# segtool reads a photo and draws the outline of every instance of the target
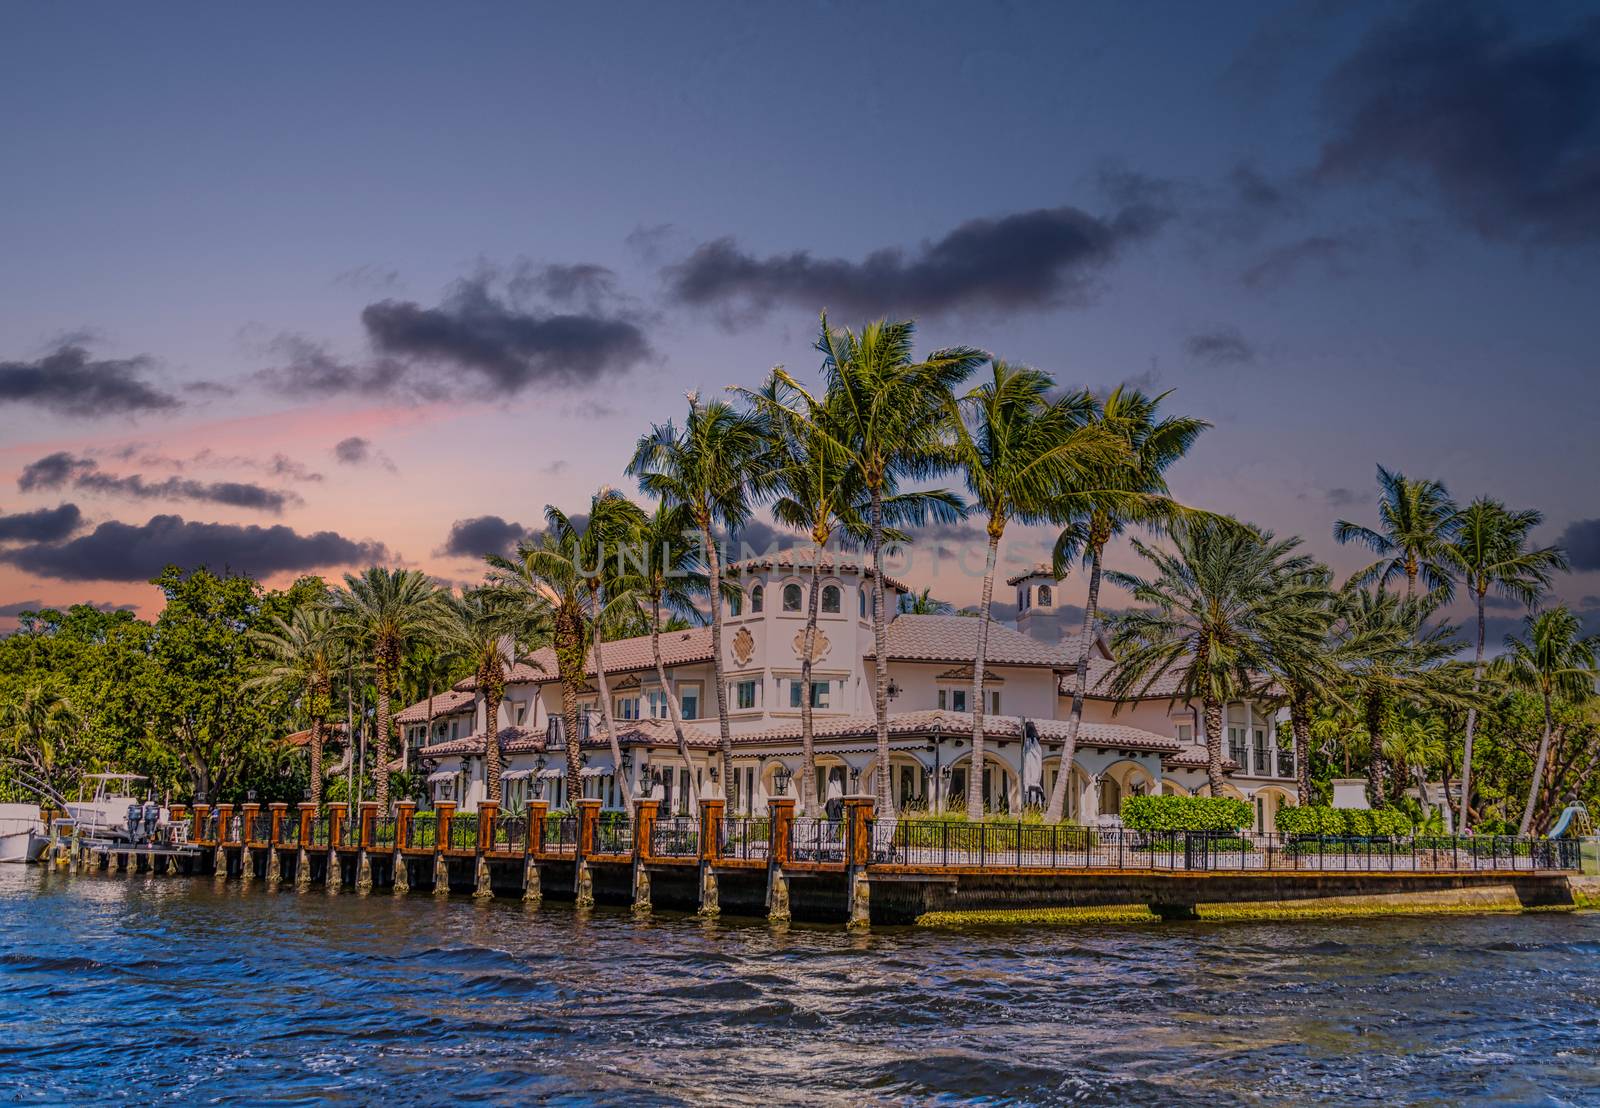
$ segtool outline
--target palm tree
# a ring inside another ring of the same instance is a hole
[[[1120,658],[1111,693],[1119,700],[1145,694],[1154,683],[1170,673],[1177,676],[1176,700],[1200,701],[1205,728],[1210,796],[1220,795],[1223,784],[1222,755],[1223,708],[1229,702],[1262,693],[1274,646],[1300,639],[1299,650],[1309,650],[1319,638],[1316,619],[1308,617],[1304,594],[1315,592],[1313,560],[1297,551],[1300,539],[1277,540],[1270,534],[1225,521],[1199,520],[1173,528],[1174,552],[1155,549],[1136,539],[1132,545],[1156,570],[1149,578],[1114,571],[1107,576],[1146,608],[1132,610],[1117,619],[1114,640]]]
[[[1419,800],[1425,819],[1431,815],[1432,807],[1427,794],[1427,783],[1431,768],[1442,765],[1446,757],[1446,725],[1442,717],[1432,713],[1420,713],[1413,711],[1392,719],[1389,732],[1383,737],[1382,746],[1385,756],[1396,766],[1397,774],[1404,774],[1408,771],[1418,789]]]
[[[438,626],[439,639],[472,666],[475,682],[485,701],[485,786],[488,801],[500,802],[502,763],[499,741],[499,709],[504,700],[508,674],[516,659],[519,645],[529,645],[542,629],[543,612],[510,601],[504,593],[489,587],[465,589],[459,598],[447,597],[447,609]]]
[[[1106,543],[1134,525],[1157,530],[1176,519],[1194,518],[1194,514],[1171,500],[1164,473],[1184,456],[1210,424],[1197,418],[1178,416],[1157,417],[1166,393],[1149,397],[1137,389],[1116,388],[1098,406],[1094,421],[1121,436],[1128,448],[1122,463],[1099,475],[1094,489],[1074,490],[1065,506],[1072,520],[1059,537],[1054,550],[1055,573],[1065,575],[1068,563],[1081,556],[1090,569],[1083,628],[1076,665],[1067,733],[1062,745],[1061,768],[1047,804],[1045,821],[1059,823],[1065,812],[1066,794],[1087,694],[1089,659],[1095,640]]]
[[[1460,645],[1453,625],[1427,623],[1443,599],[1439,591],[1404,597],[1379,586],[1375,591],[1360,587],[1359,576],[1347,581],[1336,602],[1339,616],[1333,633],[1346,671],[1345,697],[1360,705],[1369,744],[1368,801],[1374,808],[1387,804],[1387,761],[1382,746],[1390,713],[1403,705],[1434,709],[1465,708],[1476,700],[1461,679],[1461,667],[1452,660]]]
[[[1580,620],[1564,605],[1526,616],[1524,637],[1505,636],[1506,653],[1492,663],[1491,673],[1511,686],[1539,694],[1543,711],[1543,732],[1535,760],[1528,798],[1519,826],[1518,835],[1526,838],[1530,831],[1539,795],[1543,787],[1553,731],[1552,701],[1558,696],[1579,703],[1595,695],[1595,684],[1600,675],[1595,655],[1600,649],[1600,635],[1582,636]]]
[[[1321,703],[1314,709],[1310,723],[1309,734],[1320,752],[1331,760],[1336,747],[1342,757],[1343,774],[1348,777],[1351,772],[1351,755],[1353,750],[1363,749],[1368,740],[1364,722],[1346,707],[1332,703]]]
[[[664,613],[691,610],[697,596],[707,585],[697,553],[693,526],[685,507],[660,503],[653,513],[638,520],[629,543],[644,555],[630,564],[623,587],[645,609],[657,681],[666,704],[681,761],[692,779],[694,773],[676,695],[668,678],[661,646]]]
[[[51,684],[39,684],[26,687],[0,705],[0,733],[4,744],[0,749],[28,775],[58,794],[63,791],[56,777],[61,750],[84,722],[74,705]]]
[[[986,514],[987,547],[973,672],[972,711],[972,770],[968,776],[967,817],[978,821],[983,815],[984,727],[984,675],[994,581],[1000,543],[1010,520],[1031,524],[1058,520],[1060,490],[1093,487],[1100,477],[1119,462],[1124,448],[1122,438],[1093,423],[1094,401],[1085,390],[1052,400],[1053,379],[1043,372],[990,359],[991,375],[951,405],[950,422],[954,432],[954,454],[974,503]]]
[[[946,615],[955,612],[952,604],[934,597],[930,588],[924,588],[918,592],[901,594],[898,609],[900,614],[917,615]],[[976,611],[970,610],[963,614],[977,615]]]
[[[735,389],[752,403],[767,444],[761,463],[767,475],[759,494],[769,499],[775,520],[806,534],[815,548],[810,567],[809,598],[802,636],[800,704],[803,766],[800,781],[801,808],[806,816],[818,815],[814,740],[813,673],[823,555],[837,531],[859,544],[871,537],[866,519],[868,499],[861,472],[835,444],[840,433],[838,413],[828,411],[828,404],[838,398],[825,396],[819,405],[791,386],[776,372],[757,390]],[[898,526],[921,525],[930,515],[946,523],[960,518],[960,501],[943,490],[899,493],[892,482],[882,498],[884,520]],[[885,528],[885,536],[901,542],[907,538],[901,530]]]
[[[1363,585],[1376,582],[1384,586],[1404,578],[1406,584],[1405,596],[1410,599],[1419,578],[1430,592],[1437,592],[1443,601],[1451,600],[1454,592],[1453,564],[1448,552],[1455,535],[1457,508],[1442,483],[1411,478],[1378,466],[1380,526],[1377,530],[1343,520],[1336,521],[1333,533],[1339,544],[1355,543],[1366,546],[1380,556],[1380,560],[1357,575],[1354,580]]]
[[[1528,548],[1529,532],[1542,522],[1542,514],[1535,510],[1511,511],[1501,502],[1479,497],[1458,514],[1455,537],[1444,553],[1461,575],[1476,604],[1476,630],[1473,683],[1475,693],[1481,680],[1485,647],[1486,597],[1491,590],[1533,608],[1543,591],[1549,588],[1553,572],[1567,569],[1567,559],[1559,547]],[[1470,826],[1471,784],[1477,712],[1476,704],[1467,711],[1461,780],[1462,800],[1459,824],[1463,832]]]
[[[590,628],[586,613],[589,598],[579,531],[555,508],[546,508],[547,523],[554,523],[552,515],[567,525],[550,527],[535,540],[520,541],[512,558],[488,554],[488,587],[500,594],[508,604],[521,608],[526,618],[538,618],[548,627],[562,693],[562,728],[566,762],[566,790],[570,802],[582,797],[582,766],[579,698],[584,683]]]
[[[833,415],[826,425],[803,414],[841,455],[864,489],[873,596],[872,615],[875,648],[874,703],[876,726],[876,800],[878,812],[892,812],[888,741],[888,663],[882,556],[891,521],[885,506],[899,482],[926,479],[950,468],[953,462],[948,435],[949,398],[986,355],[968,346],[938,350],[919,361],[912,356],[916,325],[909,321],[879,321],[865,325],[859,333],[830,327],[824,312],[815,348],[823,355],[822,372],[826,386],[826,410]],[[825,410],[817,400],[781,368],[774,375],[803,398],[805,413]]]
[[[631,806],[631,793],[621,769],[621,752],[615,729],[603,652],[607,623],[616,622],[619,614],[636,610],[635,599],[618,585],[625,579],[620,571],[625,545],[646,519],[643,511],[615,489],[602,489],[591,498],[588,520],[581,532],[575,532],[571,520],[552,506],[546,509],[547,525],[558,534],[572,532],[578,550],[587,594],[590,633],[599,698],[601,721],[612,758],[614,776],[626,805]]]
[[[1331,590],[1332,571],[1318,563],[1306,572],[1281,581],[1282,591],[1272,602],[1280,608],[1269,625],[1266,638],[1265,671],[1281,691],[1283,703],[1287,706],[1296,759],[1297,803],[1303,806],[1311,804],[1310,755],[1316,704],[1329,702],[1340,703],[1339,688],[1343,678],[1337,646],[1328,641],[1336,616],[1336,594]]]
[[[391,729],[391,697],[405,654],[412,643],[436,629],[442,606],[441,589],[421,571],[374,567],[359,575],[346,574],[344,588],[334,588],[328,601],[343,635],[369,653],[377,692],[376,720],[377,747],[375,768],[376,800],[385,810],[388,806]]]
[[[334,617],[330,610],[321,606],[296,608],[288,619],[276,617],[270,629],[255,632],[252,637],[260,656],[244,688],[273,688],[298,701],[300,712],[309,721],[310,803],[321,805],[323,780],[322,764],[327,722],[333,710],[332,694],[334,675],[338,664]]]
[[[638,443],[626,471],[637,478],[642,491],[670,505],[682,505],[698,531],[710,581],[716,584],[709,590],[713,661],[724,793],[730,804],[733,800],[732,743],[722,645],[723,607],[723,568],[718,547],[717,527],[737,529],[749,521],[752,484],[758,485],[755,463],[763,447],[758,422],[722,400],[701,404],[698,395],[691,392],[689,413],[681,432],[669,423],[654,426]]]

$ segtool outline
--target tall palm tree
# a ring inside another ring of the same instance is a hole
[[[990,359],[990,376],[951,404],[950,421],[954,434],[954,455],[975,505],[985,513],[987,544],[971,695],[972,733],[972,769],[968,776],[967,817],[978,821],[983,815],[984,729],[984,676],[994,582],[999,547],[1008,523],[1060,522],[1061,490],[1093,488],[1101,476],[1120,463],[1124,452],[1123,438],[1093,423],[1094,400],[1086,390],[1051,399],[1055,381],[1043,372]]]
[[[625,559],[624,547],[646,519],[643,511],[615,489],[602,489],[592,497],[587,522],[580,532],[573,532],[578,549],[588,600],[587,606],[602,725],[612,760],[614,777],[625,804],[631,806],[632,795],[621,769],[621,752],[616,732],[603,653],[607,624],[617,622],[619,616],[637,611],[634,597],[628,595],[621,567]],[[558,534],[574,530],[570,519],[552,507],[546,507],[547,525]]]
[[[758,495],[769,500],[775,520],[807,535],[815,548],[810,567],[809,597],[802,635],[800,704],[803,766],[800,781],[801,810],[808,816],[817,816],[820,802],[815,789],[816,766],[814,740],[813,674],[823,556],[835,534],[842,534],[855,543],[865,543],[871,535],[866,521],[868,498],[861,472],[836,444],[841,434],[839,415],[827,407],[839,397],[824,396],[820,404],[791,386],[775,371],[759,390],[735,389],[751,402],[767,445],[761,461],[767,475]],[[884,536],[895,541],[907,541],[899,526],[920,525],[930,517],[951,523],[961,516],[960,500],[944,490],[898,492],[893,481],[882,498],[885,527]]]
[[[323,754],[328,716],[333,712],[333,680],[340,663],[334,616],[327,607],[298,607],[287,620],[278,616],[269,629],[257,631],[252,635],[259,657],[244,687],[274,689],[297,701],[300,713],[309,721],[310,803],[321,805],[323,781]]]
[[[1120,436],[1128,448],[1121,463],[1099,475],[1092,488],[1073,490],[1063,506],[1072,520],[1058,539],[1054,551],[1055,573],[1065,575],[1068,563],[1081,557],[1090,568],[1083,627],[1075,669],[1067,732],[1062,748],[1060,769],[1046,807],[1046,822],[1060,822],[1065,812],[1067,790],[1086,701],[1089,663],[1099,618],[1098,605],[1107,542],[1132,526],[1141,526],[1158,531],[1173,520],[1195,516],[1171,499],[1164,473],[1186,454],[1210,423],[1190,416],[1161,416],[1158,409],[1168,393],[1153,396],[1119,386],[1097,405],[1094,422]]]
[[[824,356],[821,369],[826,387],[826,410],[834,415],[826,426],[808,416],[855,472],[864,490],[872,586],[872,619],[875,645],[874,704],[876,727],[875,789],[877,810],[887,813],[893,808],[889,774],[887,620],[883,579],[882,555],[891,521],[885,507],[898,482],[931,478],[953,466],[948,417],[950,398],[956,389],[987,356],[969,346],[938,350],[918,361],[914,355],[915,324],[910,321],[868,323],[859,333],[831,327],[824,312],[815,349]],[[781,368],[774,375],[803,397],[806,411],[822,411],[822,404]]]
[[[652,655],[657,681],[666,705],[680,758],[691,779],[694,772],[675,690],[669,681],[660,641],[665,616],[692,609],[697,597],[707,586],[697,549],[694,528],[685,506],[659,503],[654,512],[637,520],[630,542],[644,557],[629,561],[621,587],[643,607],[648,621]]]
[[[71,701],[51,684],[30,685],[0,704],[0,750],[26,773],[59,794],[65,791],[57,777],[60,753],[75,732],[83,726],[83,719]]]
[[[1395,766],[1398,774],[1409,773],[1416,787],[1425,818],[1432,814],[1432,806],[1427,793],[1427,784],[1431,769],[1442,765],[1446,758],[1446,724],[1442,717],[1433,713],[1421,713],[1413,711],[1391,718],[1389,731],[1382,740],[1384,754]]]
[[[1383,588],[1361,588],[1359,575],[1346,582],[1337,600],[1338,616],[1334,632],[1346,674],[1346,697],[1360,705],[1369,745],[1367,799],[1374,808],[1387,804],[1388,765],[1382,746],[1390,713],[1407,704],[1420,708],[1461,709],[1476,701],[1467,683],[1461,680],[1464,669],[1452,660],[1460,646],[1454,625],[1428,623],[1443,599],[1439,591],[1402,597]]]
[[[564,739],[567,796],[572,803],[583,795],[579,699],[584,683],[591,627],[587,615],[589,596],[584,564],[579,531],[557,509],[546,507],[547,529],[534,540],[522,540],[511,557],[487,555],[488,585],[512,605],[520,607],[528,617],[540,619],[548,628],[562,694],[561,720]],[[552,525],[558,520],[566,522],[564,527]]]
[[[1411,598],[1418,580],[1446,602],[1454,597],[1453,563],[1447,551],[1455,536],[1457,508],[1443,485],[1436,481],[1410,478],[1379,465],[1377,470],[1379,489],[1379,527],[1375,529],[1339,519],[1334,526],[1334,538],[1341,544],[1355,543],[1366,546],[1380,556],[1379,561],[1356,576],[1358,583],[1387,585],[1403,579],[1406,583],[1405,596]]]
[[[1281,607],[1274,620],[1268,624],[1265,646],[1264,669],[1276,685],[1289,712],[1290,729],[1295,751],[1298,805],[1311,804],[1309,763],[1316,705],[1329,702],[1340,704],[1339,691],[1343,678],[1337,645],[1328,640],[1336,618],[1336,595],[1331,588],[1332,571],[1318,563],[1304,573],[1283,579],[1280,595],[1271,602]]]
[[[1447,558],[1459,572],[1476,605],[1476,627],[1473,686],[1477,692],[1482,675],[1485,646],[1486,598],[1491,590],[1532,608],[1550,585],[1553,573],[1568,568],[1566,557],[1558,547],[1529,548],[1529,533],[1542,522],[1542,514],[1534,510],[1514,511],[1490,498],[1477,498],[1459,513],[1453,541],[1444,549]],[[1474,704],[1467,711],[1461,779],[1462,799],[1459,826],[1464,832],[1470,825],[1471,788],[1477,708]]]
[[[656,426],[639,440],[626,472],[637,477],[642,491],[671,505],[683,505],[699,533],[709,581],[716,584],[709,590],[713,660],[724,794],[730,804],[734,798],[732,743],[722,643],[723,615],[723,567],[718,546],[718,528],[738,529],[749,520],[752,485],[759,485],[756,463],[763,448],[758,421],[723,401],[701,402],[697,394],[689,394],[689,412],[681,432],[670,422]]]
[[[1315,592],[1313,559],[1297,551],[1299,538],[1277,540],[1270,534],[1225,521],[1199,520],[1173,528],[1174,552],[1155,549],[1135,538],[1133,548],[1155,568],[1148,578],[1114,571],[1107,578],[1130,592],[1136,603],[1150,606],[1128,612],[1117,619],[1114,640],[1120,658],[1111,693],[1119,700],[1145,694],[1154,683],[1170,673],[1178,678],[1174,699],[1201,702],[1205,731],[1210,795],[1219,795],[1223,786],[1222,733],[1224,705],[1263,692],[1273,647],[1301,638],[1300,650],[1309,650],[1319,638],[1316,619],[1308,618],[1299,592]]]
[[[1528,836],[1545,776],[1553,730],[1552,704],[1556,697],[1579,703],[1595,696],[1595,685],[1600,676],[1596,655],[1600,648],[1600,635],[1583,636],[1578,617],[1563,605],[1526,616],[1524,636],[1505,636],[1506,653],[1494,661],[1490,672],[1510,686],[1539,694],[1543,711],[1543,731],[1533,769],[1528,798],[1519,826],[1518,836]]]
[[[511,601],[502,591],[481,587],[465,589],[460,597],[446,597],[447,609],[438,625],[438,639],[472,666],[475,682],[484,699],[486,744],[484,758],[486,799],[498,803],[501,798],[502,759],[499,743],[499,710],[504,700],[508,674],[516,659],[519,646],[531,645],[542,629],[544,612]]]
[[[389,763],[391,755],[391,698],[404,656],[412,643],[435,630],[442,608],[442,590],[421,571],[373,566],[360,575],[346,574],[344,587],[333,589],[328,602],[343,635],[369,653],[376,687],[377,752],[374,770],[376,800],[386,810],[389,798]]]

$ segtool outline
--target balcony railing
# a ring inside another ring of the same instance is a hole
[[[1262,746],[1254,749],[1254,758],[1253,762],[1254,774],[1258,776],[1268,776],[1271,772],[1271,765],[1268,750]]]

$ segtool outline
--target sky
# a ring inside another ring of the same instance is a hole
[[[794,3],[23,5],[6,11],[0,67],[0,631],[23,609],[84,601],[156,614],[161,594],[147,582],[168,561],[250,571],[274,584],[378,561],[421,568],[455,584],[480,578],[482,552],[539,526],[546,503],[576,512],[604,484],[637,491],[622,470],[640,433],[685,411],[685,392],[757,384],[774,364],[814,379],[818,312],[845,326],[884,316],[917,319],[920,349],[967,343],[1098,391],[1129,381],[1214,424],[1171,477],[1183,500],[1295,535],[1342,572],[1369,560],[1330,538],[1336,517],[1374,523],[1377,464],[1545,513],[1536,540],[1566,545],[1575,568],[1555,593],[1600,624],[1600,500],[1595,492],[1600,265],[1600,12],[1589,4]],[[976,600],[979,581],[928,556],[906,575],[958,604]],[[1008,563],[1043,557],[1054,535],[1040,527],[1008,535]],[[926,534],[921,550],[953,549],[964,533]],[[1521,613],[1501,606],[1492,634],[1514,627]]]

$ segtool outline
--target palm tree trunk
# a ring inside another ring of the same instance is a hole
[[[883,505],[881,483],[872,482],[870,492],[870,538],[873,578],[873,628],[875,649],[874,666],[874,704],[876,731],[876,812],[882,816],[891,815],[893,808],[889,784],[889,759],[887,687],[888,671],[885,596],[881,555],[883,539]]]
[[[498,803],[501,797],[501,760],[498,739],[498,720],[499,698],[491,694],[485,696],[485,718],[486,726],[485,767],[486,800]]]
[[[1383,702],[1377,694],[1369,694],[1366,699],[1366,719],[1369,738],[1369,760],[1367,794],[1368,802],[1372,808],[1380,808],[1386,805],[1387,762],[1382,752]]]
[[[1091,568],[1079,654],[1074,677],[1073,694],[1066,737],[1063,741],[1057,779],[1053,787],[1044,819],[1048,823],[1059,823],[1064,816],[1066,800],[1086,696],[1089,658],[1092,648],[1102,570],[1102,546],[1094,545],[1091,549]]]
[[[1295,752],[1297,787],[1297,803],[1303,807],[1311,804],[1309,761],[1311,735],[1309,706],[1304,695],[1295,695],[1290,699],[1290,720]]]
[[[972,763],[968,781],[967,818],[972,821],[982,820],[984,812],[983,780],[985,761],[985,745],[983,687],[987,642],[991,619],[991,605],[1000,534],[996,530],[995,519],[992,515],[989,524],[987,555],[980,604],[977,644],[974,660],[972,702],[969,706],[972,714]]]
[[[601,711],[601,719],[609,749],[612,757],[613,777],[621,790],[624,806],[631,809],[631,792],[622,772],[621,753],[614,726],[608,684],[602,659],[603,633],[601,626],[601,616],[603,608],[603,590],[597,589],[591,594],[594,611],[593,646]]]
[[[673,729],[679,755],[691,781],[695,775],[674,690],[669,684],[660,643],[661,607],[659,594],[652,597],[651,648],[658,681],[667,704],[669,716]]]
[[[1552,736],[1552,719],[1549,691],[1542,691],[1543,709],[1543,732],[1533,771],[1528,800],[1521,819],[1518,832],[1519,837],[1527,837],[1530,833],[1539,793],[1542,784]]]
[[[393,677],[380,665],[378,673],[377,708],[376,713],[376,763],[374,767],[375,789],[375,798],[378,803],[380,812],[387,812],[389,797],[389,773],[388,764],[390,756],[389,736],[390,720],[390,686]]]
[[[1468,709],[1464,743],[1461,783],[1462,798],[1458,833],[1465,833],[1469,826],[1468,818],[1477,709],[1474,703]],[[1475,698],[1479,691],[1485,645],[1485,595],[1483,590],[1475,588],[1477,613],[1477,627],[1475,656],[1473,672],[1473,690]]]
[[[324,720],[319,716],[313,718],[311,722],[310,748],[309,752],[310,766],[310,784],[309,799],[312,805],[320,807],[322,792],[322,771],[324,732]]]
[[[814,818],[818,816],[815,792],[814,714],[812,705],[813,669],[813,658],[819,613],[820,565],[822,549],[819,545],[811,570],[810,590],[803,643],[803,655],[801,665],[801,716],[803,764],[800,787],[802,812],[807,818]]]
[[[705,545],[710,584],[713,668],[719,729],[719,748],[724,801],[733,804],[735,785],[733,763],[733,752],[726,686],[723,674],[724,664],[722,644],[722,569],[720,555],[711,527],[708,515],[703,515],[700,521],[702,539]]]
[[[1221,703],[1206,698],[1202,703],[1206,734],[1208,790],[1211,797],[1221,796],[1224,782],[1223,766],[1223,709]]]
[[[582,796],[581,759],[581,748],[578,701],[580,682],[570,674],[562,674],[563,694],[563,725],[565,732],[565,746],[567,806],[571,811],[576,812],[575,801]]]

